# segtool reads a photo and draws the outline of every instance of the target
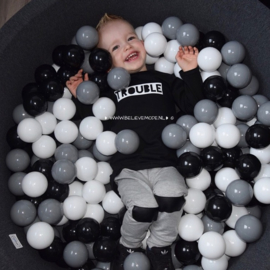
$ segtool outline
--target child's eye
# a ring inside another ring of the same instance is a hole
[[[136,38],[135,36],[132,36],[128,38],[128,41],[130,41]]]
[[[112,50],[113,51],[117,50],[119,46],[117,45],[113,47]]]

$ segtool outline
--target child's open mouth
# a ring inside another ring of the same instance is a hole
[[[133,52],[127,56],[125,60],[125,61],[129,62],[134,60],[137,59],[138,55],[138,52]]]

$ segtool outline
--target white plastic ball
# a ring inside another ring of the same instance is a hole
[[[115,214],[119,213],[119,212],[124,206],[123,202],[122,201],[118,195],[113,191],[112,190],[107,192],[102,202],[102,207],[103,205],[104,210],[110,214]]]
[[[96,145],[97,149],[101,154],[106,155],[112,155],[116,153],[117,151],[116,147],[115,146],[115,139],[116,135],[114,132],[110,131],[105,131],[98,135],[98,136],[96,140]]]
[[[226,107],[223,107],[219,108],[217,117],[214,122],[213,124],[215,127],[216,128],[220,126],[220,125],[227,124],[233,124],[233,126],[236,122],[236,118],[231,109]]]
[[[206,197],[204,193],[201,190],[197,189],[190,188],[189,187],[187,196],[186,197],[185,196],[186,202],[183,208],[185,212],[189,213],[190,214],[197,214],[203,211],[206,203]]]
[[[173,63],[177,62],[176,61],[176,56],[178,52],[180,44],[179,43],[177,40],[170,40],[167,44],[164,54],[164,57],[169,61]]]
[[[162,73],[173,74],[174,72],[174,63],[171,62],[165,59],[165,57],[160,57],[155,63],[154,69],[157,71],[162,72]]]
[[[145,39],[149,34],[157,32],[158,33],[162,33],[162,29],[160,25],[154,22],[148,22],[150,23],[145,24],[142,29],[142,39],[145,40]]]
[[[83,197],[87,203],[94,204],[100,203],[103,199],[106,193],[105,185],[95,180],[89,180],[84,184],[83,191]]]
[[[97,222],[101,223],[103,221],[105,214],[104,210],[100,204],[87,204],[86,212],[83,218],[92,218],[96,220]]]
[[[186,183],[189,188],[192,188],[197,189],[203,191],[207,189],[210,186],[211,182],[211,178],[210,174],[207,170],[203,168],[202,170],[197,176],[189,178],[186,178]]]
[[[250,150],[250,154],[251,154],[257,157],[261,163],[262,164],[266,164],[270,163],[270,145],[267,146],[267,147],[260,149],[256,149],[251,147]]]
[[[228,267],[228,260],[226,256],[227,255],[223,255],[223,256],[216,260],[206,259],[208,258],[202,257],[201,262],[201,264],[204,270],[226,270]]]
[[[70,220],[77,220],[81,219],[85,215],[86,209],[86,202],[83,198],[79,196],[74,195],[66,198],[63,203],[63,212],[66,217]]]
[[[38,157],[42,159],[46,159],[51,157],[54,155],[56,148],[56,144],[55,140],[51,137],[47,135],[42,135],[39,139],[32,144],[32,150],[34,154]]]
[[[94,116],[101,120],[110,120],[112,116],[114,116],[116,109],[116,107],[113,101],[110,99],[106,97],[101,97],[93,104],[92,109]]]
[[[216,232],[210,231],[205,233],[200,237],[200,238],[198,242],[198,248],[203,257],[208,258],[206,259],[216,260],[223,256],[225,253],[226,246],[225,241],[223,238],[223,236]]]
[[[238,219],[243,216],[248,214],[248,209],[247,211],[246,207],[239,207],[232,205],[232,212],[230,216],[225,222],[229,227],[234,229],[235,227],[235,225]]]
[[[143,26],[140,26],[135,28],[135,32],[137,36],[141,41],[142,39],[142,32]]]
[[[104,185],[109,183],[110,181],[110,175],[111,175],[113,171],[111,166],[108,162],[102,161],[101,161],[97,163],[98,169],[95,179],[95,180],[100,182],[104,184]]]
[[[197,61],[199,66],[203,71],[212,72],[218,69],[222,62],[222,56],[220,52],[220,51],[215,48],[211,47],[206,47],[199,52],[198,59]]]
[[[81,157],[83,158],[79,158],[75,163],[75,166],[77,170],[77,178],[82,181],[87,181],[92,180],[95,178],[98,169],[96,161],[92,158],[88,157]]]
[[[32,224],[28,230],[27,233],[27,241],[30,246],[34,248],[39,250],[44,249],[50,246],[54,239],[54,231],[51,225],[45,222],[37,222],[33,224]]]
[[[213,129],[210,124],[204,123],[196,123],[191,129],[189,135],[190,140],[193,145],[199,148],[205,148],[209,146],[213,143],[215,139],[215,135]]]
[[[38,172],[31,172],[27,174],[26,174],[22,181],[22,189],[24,193],[30,197],[34,197],[32,198],[38,197],[44,194],[47,189],[48,185],[48,183],[47,179],[42,173]]]
[[[187,214],[183,216],[182,216],[178,225],[178,232],[181,238],[185,240],[186,241],[191,241],[189,242],[196,241],[200,238],[204,231],[204,226],[202,221],[200,218],[193,214]]]
[[[217,144],[223,148],[229,149],[234,147],[239,143],[240,139],[240,132],[238,128],[234,125],[230,124],[222,124],[224,125],[220,125],[216,130],[216,140]]]
[[[67,221],[69,221],[65,215],[63,215],[62,219],[55,225],[57,226],[61,226],[67,223],[69,222]]]
[[[256,199],[260,202],[264,204],[270,204],[270,177],[266,177],[268,178],[262,178],[257,180],[255,183],[254,188],[253,186],[254,191],[254,195]]]
[[[71,196],[75,195],[80,196],[82,197],[83,185],[84,184],[79,181],[74,181],[70,184],[69,185],[69,195],[67,196]]]
[[[225,167],[223,168],[222,168],[218,171],[217,172],[215,176],[215,184],[217,187],[219,189],[224,192],[225,192],[229,184],[234,181],[239,179],[239,175],[237,173],[235,169],[229,167]]]
[[[25,119],[24,119],[18,124],[17,129],[17,133],[20,139],[23,141],[28,143],[32,143],[38,140],[42,135],[42,127],[41,125],[36,119],[32,118],[27,118]]]
[[[59,98],[54,102],[53,109],[53,113],[56,118],[60,120],[69,120],[75,115],[76,111],[76,107],[74,103],[71,99],[63,98]]]
[[[270,178],[270,164],[262,164],[259,174],[254,178],[255,182],[261,178]]]
[[[44,112],[44,113],[35,117],[35,118],[40,124],[42,128],[42,133],[43,135],[47,135],[53,133],[54,130],[56,126],[57,122],[56,118],[52,113],[48,112]]]
[[[62,120],[64,121],[60,121],[56,126],[54,132],[55,137],[60,143],[64,143],[68,144],[74,142],[77,137],[79,132],[77,127],[76,124],[69,120]]]
[[[150,56],[157,57],[161,55],[165,52],[167,44],[167,41],[164,35],[160,33],[155,32],[148,35],[144,40],[144,46],[146,51]]]
[[[223,236],[224,239],[226,244],[226,248],[225,252],[227,256],[234,257],[239,256],[245,251],[247,244],[239,238],[235,230],[229,230],[224,233]]]
[[[92,116],[91,116],[84,118],[81,122],[79,128],[79,130],[83,137],[88,140],[95,140],[103,131],[103,125],[100,119],[97,118]]]

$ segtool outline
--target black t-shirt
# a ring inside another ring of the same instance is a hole
[[[139,135],[140,141],[140,145],[138,149],[135,153],[126,155],[118,152],[111,157],[110,161],[113,171],[113,176],[118,175],[123,168],[135,170],[140,170],[160,167],[175,166],[177,160],[176,151],[165,146],[161,138],[162,130],[169,124],[176,121],[176,105],[183,114],[193,114],[193,110],[196,103],[203,98],[202,93],[202,80],[198,68],[186,72],[180,71],[182,80],[172,75],[152,70],[131,74],[131,79],[129,87],[118,91],[111,90],[106,92],[106,96],[113,100],[116,106],[116,112],[113,120],[102,122],[106,125],[111,125],[110,130],[117,133],[124,129],[130,129],[134,131]],[[89,106],[78,105],[80,102],[76,102],[81,115],[83,117],[90,115],[89,110]]]

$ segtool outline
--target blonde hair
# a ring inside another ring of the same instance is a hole
[[[120,16],[109,14],[105,13],[101,19],[100,20],[96,27],[97,32],[98,31],[104,26],[108,23],[114,21],[121,20],[126,22],[129,23],[129,22],[124,19]]]

